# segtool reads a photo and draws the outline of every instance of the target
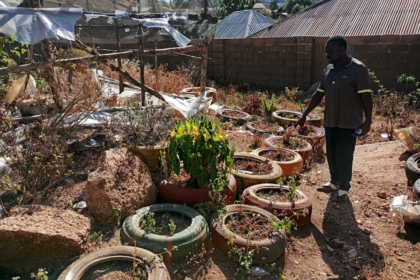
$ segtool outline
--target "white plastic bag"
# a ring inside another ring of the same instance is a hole
[[[409,223],[416,224],[420,223],[420,206],[419,204],[415,205],[414,202],[410,201],[407,199],[407,195],[403,195],[395,197],[394,196],[391,206],[390,210],[393,211],[395,210],[399,212],[403,215],[403,219],[405,223]]]

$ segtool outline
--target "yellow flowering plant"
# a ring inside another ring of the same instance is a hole
[[[166,162],[169,174],[173,171],[179,176],[182,160],[184,171],[191,176],[191,180],[197,180],[198,186],[203,189],[207,184],[215,181],[221,174],[225,179],[233,166],[233,157],[235,149],[229,147],[228,135],[224,135],[222,129],[217,127],[215,123],[210,121],[206,116],[190,118],[184,122],[176,122],[174,131],[171,133],[165,155]]]

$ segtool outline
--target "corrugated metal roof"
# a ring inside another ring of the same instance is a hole
[[[218,23],[215,27],[215,32],[216,38],[244,38],[257,32],[265,28],[274,24],[274,21],[266,17],[255,11],[251,10],[245,10],[243,11],[238,11],[233,13]]]
[[[256,38],[279,37],[293,37],[304,36],[329,37],[335,35],[352,36],[375,35],[391,35],[420,34],[420,0],[325,0],[311,6],[287,19],[261,31],[251,36]]]

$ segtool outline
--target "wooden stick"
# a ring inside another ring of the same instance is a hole
[[[88,64],[93,61],[102,61],[111,60],[119,58],[126,58],[131,59],[135,57],[145,57],[157,55],[174,55],[183,53],[199,51],[203,49],[203,46],[200,45],[196,46],[191,46],[171,48],[154,50],[134,50],[117,53],[94,55],[86,57],[57,60],[50,62],[46,62],[27,64],[17,66],[0,68],[0,75],[11,73],[15,73],[19,72],[32,70],[37,69],[44,69],[48,67],[57,67],[68,66],[74,64]]]
[[[29,59],[29,63],[32,63],[33,61],[33,54],[34,46],[32,45],[30,46]],[[30,71],[27,72],[27,77],[25,81],[25,85],[24,89],[26,90],[29,80],[30,76]]]
[[[140,57],[139,66],[140,66],[141,84],[141,98],[142,106],[145,106],[145,71],[144,58],[142,57]],[[139,49],[142,50],[143,50],[144,46],[143,45],[143,37],[142,39],[143,31],[141,27],[140,28],[141,34],[140,38],[140,42]]]
[[[119,20],[115,19],[116,33],[116,42],[117,52],[121,52],[121,48],[119,36],[119,30],[118,21]],[[120,74],[119,76],[119,93],[121,94],[124,90],[123,78]],[[121,58],[118,58],[117,60],[119,69],[120,68],[122,68],[122,65]]]
[[[155,55],[155,72],[156,70],[155,77],[156,91],[159,91],[158,86],[158,72],[159,68],[158,63],[158,57],[159,56]],[[157,45],[158,43],[157,39],[157,35],[155,35],[155,50],[157,50]]]
[[[206,88],[206,83],[207,65],[208,47],[208,37],[205,35],[204,34],[203,41],[202,60],[202,69],[201,74],[200,89],[200,93],[201,93],[205,92]]]
[[[95,49],[95,46],[93,34],[91,21],[90,20],[88,24],[89,26],[89,30],[91,41],[92,48]]]
[[[158,98],[162,100],[164,100],[163,99],[159,93],[151,88],[140,82],[134,78],[126,71],[110,63],[109,65],[112,71],[116,71],[119,72],[120,75],[128,81],[137,86],[142,88],[142,93],[141,91],[142,99],[145,94],[145,90],[146,91]],[[143,103],[143,98],[142,101]]]

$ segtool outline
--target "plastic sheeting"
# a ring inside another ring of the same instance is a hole
[[[25,44],[35,44],[44,39],[51,38],[64,39],[74,41],[75,39],[74,29],[75,23],[83,16],[83,10],[80,8],[52,8],[38,9],[2,7],[0,10],[0,33],[2,33],[18,42]]]

